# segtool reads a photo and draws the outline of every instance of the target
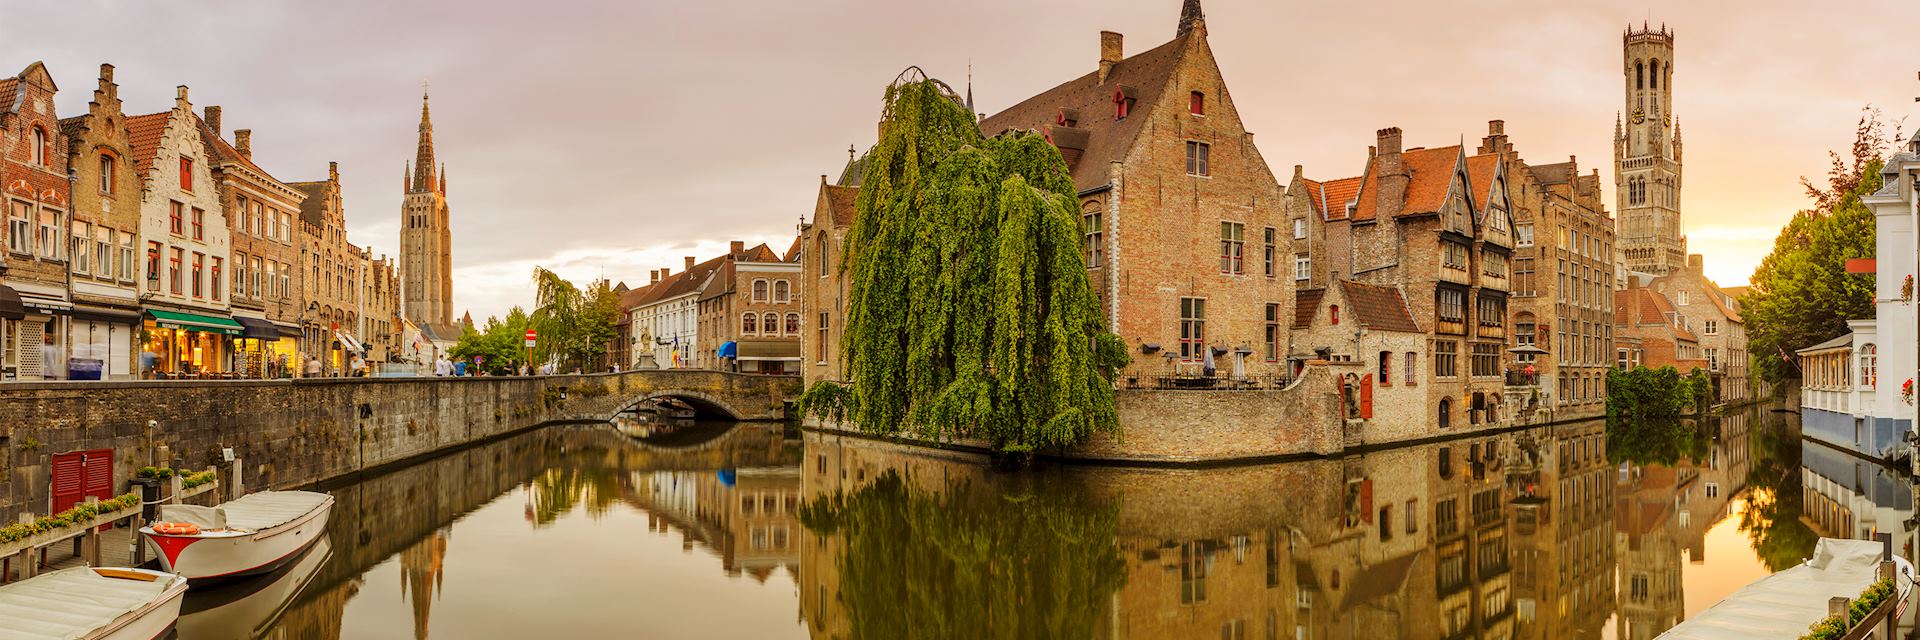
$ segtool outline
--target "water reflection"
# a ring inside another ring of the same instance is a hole
[[[657,421],[540,430],[339,487],[330,555],[302,562],[306,574],[258,591],[264,606],[226,622],[182,624],[179,637],[366,638],[651,637],[974,638],[1651,638],[1754,578],[1804,559],[1816,537],[1894,532],[1911,558],[1912,489],[1904,478],[1817,445],[1801,445],[1788,415],[1749,411],[1701,423],[1609,425],[1594,422],[1490,435],[1308,462],[1206,470],[1052,466],[1007,473],[971,456],[766,426]]]

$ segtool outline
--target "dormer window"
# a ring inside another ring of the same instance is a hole
[[[1059,110],[1056,116],[1056,125],[1070,128],[1077,127],[1078,113],[1078,109],[1063,109]]]
[[[1116,108],[1116,119],[1123,119],[1129,116],[1136,102],[1135,91],[1130,87],[1124,85],[1116,89],[1114,97],[1114,101]]]
[[[1190,99],[1189,110],[1192,115],[1205,115],[1205,98],[1203,92],[1195,91],[1190,93]]]

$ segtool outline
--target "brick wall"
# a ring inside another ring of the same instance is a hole
[[[0,415],[31,417],[0,425],[0,521],[11,522],[19,512],[45,513],[48,505],[49,465],[53,453],[112,448],[116,459],[114,487],[119,491],[138,468],[152,463],[160,446],[185,467],[200,468],[218,461],[222,448],[230,447],[244,460],[245,484],[251,490],[300,486],[557,421],[601,421],[642,399],[669,394],[747,421],[782,418],[785,400],[798,394],[796,377],[743,375],[706,371],[648,371],[530,378],[331,379],[276,381],[25,383],[0,386]]]

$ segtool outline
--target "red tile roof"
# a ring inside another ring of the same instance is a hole
[[[1615,291],[1615,325],[1642,326],[1664,326],[1678,339],[1689,341],[1697,341],[1697,337],[1688,330],[1675,325],[1668,314],[1677,315],[1675,308],[1665,296],[1654,290],[1644,287],[1636,287],[1631,289]]]
[[[1343,293],[1349,305],[1349,314],[1360,324],[1372,330],[1419,333],[1419,328],[1399,291],[1395,288],[1364,284],[1350,281],[1341,281]]]
[[[128,117],[123,122],[127,130],[134,163],[137,169],[144,171],[150,169],[157,152],[160,141],[170,121],[172,111]]]
[[[1459,145],[1435,148],[1417,148],[1402,152],[1401,157],[1409,178],[1399,215],[1403,216],[1437,212],[1445,203],[1455,170],[1459,166],[1461,149]],[[1353,216],[1353,220],[1371,220],[1375,218],[1378,202],[1378,156],[1372,159],[1357,195],[1359,199]]]
[[[1466,161],[1468,175],[1470,180],[1469,197],[1476,206],[1484,211],[1488,206],[1494,178],[1500,169],[1500,159],[1497,155],[1488,154],[1468,157]]]
[[[1291,329],[1303,329],[1310,328],[1312,319],[1316,314],[1325,294],[1325,289],[1311,289],[1296,292],[1296,304]]]
[[[796,236],[794,240],[786,251],[781,256],[782,261],[791,263],[798,262],[802,246],[802,237]]]
[[[1362,178],[1357,176],[1322,182],[1309,179],[1304,180],[1307,186],[1310,205],[1315,212],[1321,215],[1323,220],[1342,220],[1347,218],[1347,204],[1352,201],[1360,189]]]
[[[1068,144],[1084,144],[1071,166],[1076,189],[1083,190],[1107,184],[1108,163],[1123,160],[1142,128],[1153,118],[1152,107],[1169,84],[1190,36],[1183,34],[1160,46],[1122,60],[1113,66],[1105,82],[1101,82],[1097,70],[1042,92],[982,121],[979,126],[984,135],[993,136],[1011,130],[1028,130],[1040,132],[1057,125],[1062,110],[1078,111],[1074,129],[1085,130],[1085,142],[1081,143],[1078,131],[1071,133],[1072,141],[1055,139]],[[1134,100],[1133,109],[1126,118],[1117,117],[1114,98],[1117,92],[1127,92]]]

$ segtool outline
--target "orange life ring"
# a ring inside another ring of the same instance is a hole
[[[200,533],[200,528],[192,523],[176,522],[161,522],[153,525],[153,530],[157,533],[165,535],[196,535]]]

